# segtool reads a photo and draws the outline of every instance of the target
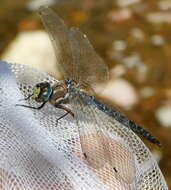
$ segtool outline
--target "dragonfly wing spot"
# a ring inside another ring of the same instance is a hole
[[[117,169],[114,167],[113,166],[113,170],[117,173],[118,173]]]
[[[87,159],[87,155],[88,154],[84,153],[83,154],[85,158],[86,159]]]

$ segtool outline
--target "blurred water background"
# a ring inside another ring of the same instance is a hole
[[[13,1],[7,0],[1,0],[0,7],[0,54],[1,60],[23,64],[28,64],[47,72],[57,78],[61,77],[59,72],[55,68],[55,60],[52,48],[47,35],[44,30],[39,17],[36,11],[40,5],[49,5],[63,18],[68,25],[78,27],[86,34],[97,51],[109,66],[111,79],[106,86],[106,89],[99,95],[107,101],[116,106],[131,119],[143,126],[161,141],[163,148],[159,148],[145,141],[146,144],[154,154],[164,175],[169,187],[171,188],[171,0],[81,0],[17,0]]]

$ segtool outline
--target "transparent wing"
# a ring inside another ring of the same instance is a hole
[[[80,93],[76,98],[72,100],[73,111],[76,113],[77,121],[79,129],[80,137],[80,141],[85,160],[96,175],[106,184],[110,184],[110,189],[119,189],[122,185],[123,189],[143,189],[145,188],[152,189],[159,189],[161,186],[166,187],[163,176],[158,166],[156,161],[148,149],[137,135],[129,128],[97,108],[91,101],[91,97]]]
[[[91,104],[89,104],[87,100],[79,96],[71,101],[75,112],[79,130],[81,147],[82,147],[82,151],[86,161],[91,168],[96,171],[99,176],[105,176],[107,180],[113,180],[110,178],[116,178],[120,181],[127,184],[127,185],[132,183],[135,175],[135,171],[134,158],[132,154],[125,146],[114,139],[112,139],[106,129],[112,126],[116,126],[117,124],[114,119],[109,121],[106,117],[104,113],[99,110]]]
[[[95,51],[85,34],[84,34],[77,28],[71,28],[69,33],[70,37],[71,48],[73,52],[74,68],[73,79],[79,82],[80,83],[86,83],[92,86],[97,83],[99,82],[103,82],[107,80],[109,75],[108,72],[108,68],[107,66],[102,59]]]
[[[54,48],[57,60],[57,64],[60,69],[63,73],[65,78],[73,79],[78,82],[83,83],[87,83],[92,86],[94,83],[101,82],[108,79],[108,70],[107,66],[103,61],[97,54],[89,41],[85,35],[77,29],[75,28],[68,29],[63,20],[58,17],[52,10],[46,7],[41,7],[39,11],[42,21],[47,31],[48,32]]]
[[[85,105],[83,100],[77,97],[77,98],[74,99],[72,103],[73,103],[74,110],[76,113],[76,117],[78,124],[79,131],[80,137],[81,146],[84,156],[90,165],[91,166],[94,168],[100,168],[104,166],[108,159],[108,152],[106,149],[106,143],[103,138],[103,135],[99,129],[98,123],[96,122],[96,118],[94,118],[93,111],[90,106],[86,105]],[[99,149],[98,150],[98,151],[95,150]],[[93,143],[93,147],[92,145]]]
[[[64,75],[65,78],[72,78],[73,68],[73,62],[72,53],[70,45],[68,31],[69,33],[69,31],[63,20],[53,11],[49,8],[47,7],[41,6],[39,10],[39,13],[43,24],[50,37],[54,50],[56,57],[57,61],[57,65],[60,70]]]

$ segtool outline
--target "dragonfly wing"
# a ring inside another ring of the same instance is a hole
[[[68,28],[62,19],[53,11],[47,7],[40,7],[39,12],[42,21],[49,35],[52,42],[57,60],[57,64],[63,73],[65,78],[73,79],[78,82],[87,83],[92,86],[99,82],[103,82],[107,80],[109,75],[107,66],[104,62],[97,54],[85,34],[78,30],[80,29],[74,28],[68,29]]]
[[[72,66],[73,61],[72,56],[72,52],[70,47],[69,38],[68,32],[69,32],[68,28],[62,19],[53,11],[50,8],[42,6],[39,10],[39,13],[44,26],[49,35],[53,46],[57,61],[57,65],[59,68],[63,73],[65,78],[69,78],[73,77],[71,75],[73,68],[73,64]]]
[[[102,59],[95,51],[85,34],[82,33],[79,29],[75,28],[71,28],[69,33],[70,37],[71,48],[73,53],[74,67],[74,69],[73,78],[80,83],[86,83],[92,86],[97,83],[99,82],[103,82],[107,80],[109,75],[108,72],[108,68],[107,66]]]
[[[135,133],[143,137],[152,143],[157,144],[155,145],[161,146],[161,145],[160,141],[151,134],[146,130],[134,122],[130,120],[120,112],[113,108],[99,101],[95,98],[94,97],[92,103],[97,106],[97,108],[104,112],[105,113],[109,116],[116,120],[125,126],[130,129]]]
[[[73,99],[71,103],[72,103],[74,109],[75,115],[77,121],[80,140],[82,151],[83,154],[85,158],[89,165],[90,166],[94,168],[100,168],[104,166],[107,161],[108,157],[108,152],[106,151],[106,147],[108,147],[103,137],[103,135],[99,129],[98,122],[95,117],[93,111],[90,106],[85,104],[83,100],[79,97],[77,97]]]
[[[135,175],[135,171],[133,154],[128,150],[126,146],[112,138],[107,131],[110,127],[116,126],[118,122],[113,119],[107,117],[106,114],[101,111],[87,100],[83,97],[76,97],[73,101],[74,110],[76,113],[80,136],[80,140],[83,153],[87,161],[89,166],[96,169],[100,171],[103,167],[106,174],[109,177],[113,176],[119,180],[126,182],[128,184],[132,183]]]

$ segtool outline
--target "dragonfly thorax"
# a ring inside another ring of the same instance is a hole
[[[89,96],[93,96],[94,95],[94,91],[93,90],[89,85],[85,83],[81,83],[77,82],[74,80],[73,80],[67,79],[69,80],[65,80],[65,84],[66,83],[70,99],[71,97],[72,99],[74,95],[75,96],[81,93],[82,95],[82,92],[89,95]]]
[[[54,105],[59,104],[63,104],[68,103],[69,94],[66,82],[63,80],[62,80],[58,82],[52,86],[53,92],[52,97],[51,95],[50,102]]]

